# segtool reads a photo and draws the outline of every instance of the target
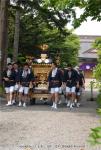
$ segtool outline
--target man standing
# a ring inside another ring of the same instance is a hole
[[[52,69],[49,74],[48,79],[49,86],[50,88],[51,98],[53,102],[52,108],[55,109],[57,109],[57,104],[59,100],[59,94],[60,88],[62,84],[62,74],[61,69],[60,71],[57,67],[57,64],[56,63],[52,63]]]
[[[33,74],[27,63],[25,63],[22,70],[20,74],[20,81],[19,96],[19,106],[22,106],[22,100],[23,102],[23,107],[26,107],[26,103],[28,99],[29,88],[32,84],[33,76]]]
[[[3,74],[3,78],[5,89],[6,94],[7,104],[5,105],[9,106],[12,105],[13,94],[14,90],[15,80],[15,73],[13,69],[12,70],[12,65],[10,62],[7,66],[7,68],[4,72]]]
[[[76,95],[76,87],[79,87],[79,85],[78,75],[77,71],[73,69],[71,64],[70,63],[67,67],[67,70],[65,70],[64,75],[63,82],[64,82],[63,86],[66,86],[66,96],[68,101],[67,106],[68,108],[69,106],[72,110],[75,101]]]
[[[14,89],[13,100],[13,104],[15,104],[18,97],[18,93],[20,81],[20,70],[17,63],[15,63],[17,62],[13,63],[13,69],[15,73],[15,84]]]
[[[82,72],[83,71],[79,69],[79,67],[76,68],[76,69],[78,73],[79,81],[79,86],[80,87],[76,88],[76,106],[79,107],[80,105],[80,101],[82,93],[82,91],[85,87],[85,80],[84,76]]]

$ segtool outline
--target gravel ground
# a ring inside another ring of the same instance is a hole
[[[99,125],[99,118],[96,113],[96,106],[97,108],[95,101],[91,102],[92,101],[86,101],[90,98],[90,94],[88,90],[83,97],[82,104],[83,105],[79,108],[74,108],[73,110],[67,109],[65,104],[61,104],[58,109],[58,111],[52,111],[49,105],[37,104],[33,106],[29,106],[26,108],[18,108],[17,106],[7,107],[6,108],[5,103],[1,98],[0,109],[0,150],[101,150],[101,146],[94,147],[90,146],[88,142],[87,142],[90,131],[90,129]]]

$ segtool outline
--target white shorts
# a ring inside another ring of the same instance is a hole
[[[22,87],[22,85],[19,89],[19,93],[21,93],[28,94],[29,90],[29,87]]]
[[[71,87],[66,87],[66,93],[75,93],[76,91],[76,87],[73,87],[69,88]]]
[[[58,87],[54,88],[51,88],[50,94],[51,92],[52,94],[55,93],[59,93],[60,88]]]
[[[79,92],[75,93],[79,96],[81,95],[81,92]]]
[[[9,86],[11,87],[5,87],[5,91],[8,95],[8,93],[13,93],[14,91],[14,86]]]
[[[66,89],[62,87],[60,87],[59,90],[59,94],[63,94],[61,93],[65,94],[66,93]]]
[[[60,87],[59,90],[59,94],[62,94],[62,87]]]
[[[18,91],[19,89],[19,85],[17,83],[14,87],[14,91]]]
[[[83,88],[81,86],[79,90],[76,94],[79,96],[82,94]]]

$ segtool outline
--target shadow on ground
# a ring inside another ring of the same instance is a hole
[[[55,112],[62,113],[62,112],[79,113],[79,114],[81,113],[85,113],[95,117],[97,116],[96,109],[97,109],[96,98],[98,93],[96,92],[94,92],[94,101],[90,101],[91,95],[90,96],[90,91],[86,91],[83,95],[80,108],[76,108],[76,107],[71,110],[69,109],[71,108],[67,108],[63,97],[62,95],[62,99],[63,103],[59,105],[58,106],[58,110],[56,111]],[[4,100],[1,99],[0,107],[0,111],[5,112],[10,112],[25,111],[37,111],[35,112],[40,111],[38,112],[43,111],[47,112],[50,111],[54,112],[54,111],[55,110],[52,110],[50,105],[48,104],[44,104],[43,102],[39,101],[37,101],[35,105],[29,105],[25,108],[16,106],[17,105],[13,106],[5,106],[6,102],[4,98]]]

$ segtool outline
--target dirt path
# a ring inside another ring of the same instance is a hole
[[[82,106],[79,108],[75,108],[72,110],[66,108],[66,105],[62,104],[59,108],[58,111],[52,111],[49,105],[39,105],[29,106],[26,108],[18,108],[17,106],[9,107],[4,106],[4,102],[0,104],[0,150],[94,150],[101,150],[101,147],[95,147],[97,148],[90,147],[87,141],[88,140],[88,136],[90,132],[90,128],[96,127],[99,123],[99,118],[96,113],[96,103],[94,102],[87,101],[87,100],[90,96],[88,92],[87,92],[85,96],[83,97]]]

